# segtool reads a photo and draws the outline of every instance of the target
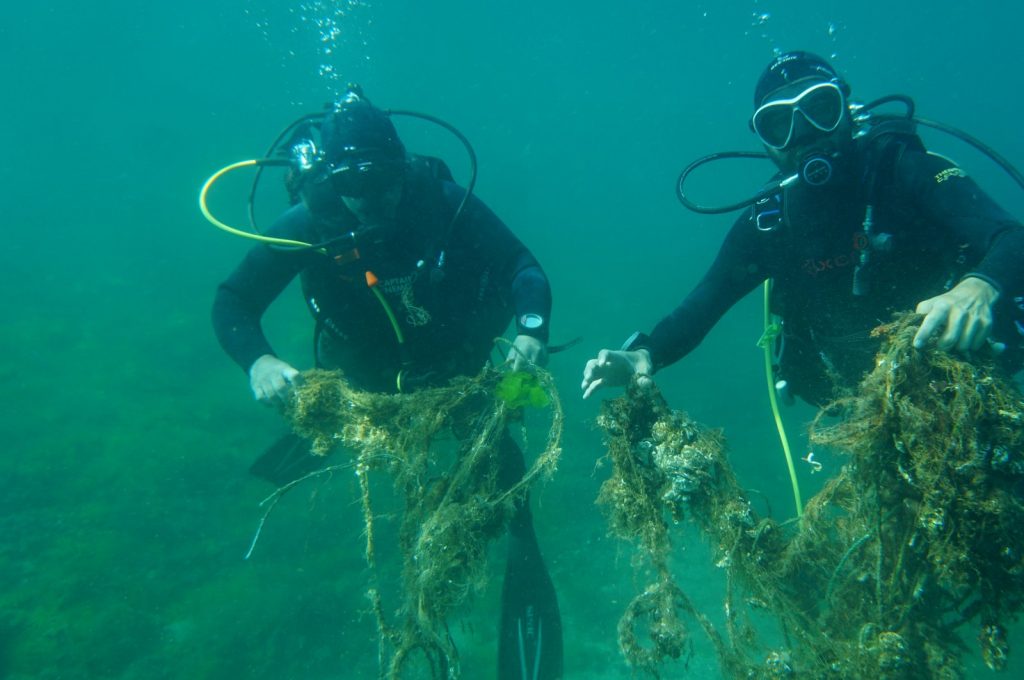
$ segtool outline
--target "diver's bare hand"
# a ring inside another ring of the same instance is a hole
[[[270,405],[278,405],[283,404],[293,386],[299,382],[300,372],[289,364],[270,354],[265,354],[258,358],[250,368],[249,372],[251,388],[256,399],[262,403]]]
[[[546,344],[541,340],[531,336],[520,334],[514,340],[505,362],[510,365],[513,371],[527,370],[534,365],[543,367],[547,364],[548,356]]]
[[[649,351],[645,349],[633,351],[619,351],[602,349],[596,359],[589,360],[586,365],[581,386],[584,400],[595,391],[603,387],[624,386],[635,377],[640,387],[646,388],[653,384],[652,378],[653,366]]]
[[[954,349],[960,352],[968,352],[980,349],[988,339],[992,325],[992,308],[999,296],[998,290],[986,281],[973,277],[967,277],[947,293],[922,301],[917,305],[916,312],[926,315],[912,343],[917,349],[923,348],[931,337],[941,333],[937,341],[937,348],[946,351]]]

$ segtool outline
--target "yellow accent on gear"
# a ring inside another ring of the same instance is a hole
[[[254,159],[234,163],[224,167],[208,178],[201,188],[199,196],[199,206],[204,217],[212,224],[222,230],[237,236],[269,244],[305,248],[311,248],[312,244],[295,240],[271,237],[232,227],[217,219],[207,207],[207,195],[213,184],[226,174],[240,168],[257,166],[267,164],[265,159]]]
[[[764,349],[766,375],[770,404],[786,460],[792,488],[797,516],[799,519],[803,514],[803,506],[792,455],[778,404],[772,368],[772,358],[771,341],[761,343]],[[766,279],[764,285],[764,310],[766,335],[771,323],[770,298],[772,279]]]

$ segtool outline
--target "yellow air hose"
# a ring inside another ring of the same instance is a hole
[[[207,195],[213,184],[223,176],[237,169],[247,167],[254,167],[262,165],[279,165],[283,162],[264,159],[255,159],[233,163],[219,170],[207,179],[200,190],[199,199],[199,207],[204,217],[212,224],[218,228],[231,234],[245,238],[275,245],[305,248],[311,248],[312,244],[295,240],[271,237],[232,227],[217,219],[208,208],[207,201]]]
[[[404,334],[390,304],[378,288],[379,281],[375,274],[371,271],[367,271],[365,275],[368,288],[372,291],[380,303],[386,314],[393,328],[398,344],[399,351],[403,366],[396,375],[396,390],[400,393],[404,392],[403,378],[405,378],[406,368],[408,361],[407,350],[405,346],[405,341]]]
[[[255,159],[237,162],[220,169],[208,178],[203,184],[199,194],[199,206],[203,215],[211,224],[230,234],[272,245],[300,248],[313,248],[312,244],[296,240],[271,237],[232,227],[216,218],[208,208],[207,199],[211,187],[223,176],[237,169],[265,165],[287,165],[289,162],[270,159]],[[372,272],[366,271],[367,285],[380,303],[386,314],[395,333],[403,358],[406,351],[404,334],[391,306],[378,288],[378,279]],[[404,371],[400,371],[396,380],[398,391],[402,391],[401,381]],[[326,254],[326,248],[316,248],[317,252]]]
[[[772,283],[772,279],[766,279],[764,283],[764,320],[765,330],[758,343],[764,351],[766,377],[770,403],[776,426],[784,453],[789,473],[797,516],[799,519],[803,514],[803,506],[792,455],[779,408],[772,367],[772,345],[775,339],[781,331],[779,325],[772,322],[770,307],[770,298]]]
[[[382,306],[391,324],[396,336],[399,345],[404,345],[405,340],[404,335],[391,306],[377,287],[379,282],[377,277],[370,271],[366,271],[366,280],[368,288],[373,292]]]

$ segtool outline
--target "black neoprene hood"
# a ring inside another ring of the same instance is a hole
[[[347,102],[337,110],[329,114],[324,121],[322,131],[322,144],[325,156],[328,161],[332,162],[349,157],[373,155],[398,160],[405,157],[405,149],[389,116],[378,108],[365,101]]]
[[[835,69],[823,58],[812,53],[801,51],[791,51],[778,56],[765,68],[758,80],[754,94],[754,108],[761,106],[771,94],[795,82],[805,80],[817,80],[823,82],[835,81],[843,90],[844,94],[848,95],[848,87]]]

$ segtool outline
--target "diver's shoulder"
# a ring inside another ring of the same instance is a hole
[[[410,162],[409,171],[406,177],[407,188],[411,194],[425,197],[433,195],[439,197],[444,203],[459,205],[466,193],[466,189],[454,182],[447,170],[447,166],[438,166],[426,161],[433,160],[417,157]]]
[[[901,159],[906,166],[910,168],[919,168],[927,171],[958,167],[956,161],[938,152],[921,147],[919,148],[907,148],[903,153]]]
[[[922,148],[917,149],[907,149],[899,158],[895,168],[895,184],[910,188],[914,193],[927,193],[936,189],[950,188],[969,177],[967,173],[959,167],[955,161],[939,153]]]
[[[456,210],[461,206],[465,199],[467,214],[473,221],[493,217],[493,213],[487,204],[474,192],[470,194],[467,201],[467,188],[453,181],[445,180],[438,180],[444,202],[449,209]]]

